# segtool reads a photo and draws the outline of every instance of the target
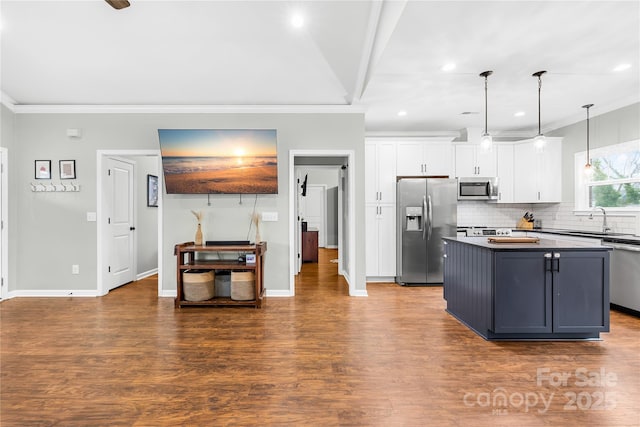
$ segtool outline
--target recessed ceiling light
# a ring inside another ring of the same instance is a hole
[[[454,70],[456,68],[456,64],[454,63],[448,63],[444,65],[443,65],[441,69],[441,70],[446,72]]]
[[[401,117],[406,116],[407,114],[407,112],[403,110],[400,111],[396,114]]]
[[[515,113],[514,112],[514,117],[520,117],[525,116],[525,112],[523,111],[519,111]]]
[[[613,70],[615,72],[623,71],[628,69],[631,68],[631,64],[625,63],[624,63],[616,66]]]
[[[296,13],[292,15],[291,21],[291,25],[295,28],[302,28],[304,25],[305,21],[303,16],[299,13]]]

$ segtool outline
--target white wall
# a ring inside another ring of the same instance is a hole
[[[147,275],[158,270],[158,207],[147,207],[147,175],[153,175],[157,176],[162,172],[158,170],[158,161],[156,157],[152,156],[130,156],[136,163],[137,196],[136,207],[136,224],[137,255],[136,258],[137,262],[136,271],[137,275]]]
[[[364,117],[362,113],[277,114],[273,113],[221,114],[104,114],[100,113],[74,114],[40,114],[20,113],[15,115],[15,141],[11,163],[17,175],[10,185],[10,201],[20,213],[20,222],[13,225],[16,256],[14,260],[18,272],[12,281],[16,290],[91,290],[96,288],[96,222],[86,222],[86,212],[95,212],[97,203],[96,184],[96,150],[135,149],[158,149],[157,128],[274,128],[278,130],[278,195],[259,195],[257,202],[257,211],[278,211],[279,222],[262,223],[261,233],[268,246],[265,269],[265,286],[272,290],[289,290],[289,271],[288,152],[292,149],[350,149],[355,151],[355,189],[362,189],[364,181]],[[211,196],[211,206],[207,205],[207,195],[164,195],[163,202],[163,266],[164,272],[162,288],[165,295],[175,291],[175,258],[172,250],[176,243],[193,240],[197,223],[190,210],[202,210],[206,213],[203,228],[205,240],[246,239],[254,197],[245,195],[240,205],[240,196]],[[61,159],[75,159],[80,193],[31,193],[28,186],[33,179],[33,161],[37,159],[52,159],[54,177],[58,175],[57,162]],[[365,290],[364,258],[364,207],[363,191],[356,191],[356,276],[351,276],[357,290]],[[72,141],[66,135],[66,128],[82,128],[82,138]],[[80,275],[71,275],[71,264],[80,264]],[[39,268],[33,269],[34,247],[38,252]]]

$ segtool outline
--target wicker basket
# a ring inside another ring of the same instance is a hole
[[[245,272],[231,272],[231,281],[230,292],[232,300],[244,301],[255,300],[255,286],[254,273],[250,271]]]
[[[188,270],[183,273],[183,288],[184,300],[189,301],[203,301],[208,300],[214,297],[214,286],[215,274],[213,270]]]

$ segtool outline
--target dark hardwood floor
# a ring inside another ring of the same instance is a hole
[[[595,342],[486,342],[446,313],[441,287],[400,287],[394,284],[368,284],[368,297],[348,297],[347,284],[336,274],[335,251],[321,250],[319,264],[304,264],[293,298],[268,298],[265,308],[174,308],[173,299],[157,297],[156,278],[145,279],[115,290],[101,298],[17,298],[0,303],[1,327],[0,426],[19,426],[469,426],[640,426],[640,319],[616,312],[611,313],[611,331]]]

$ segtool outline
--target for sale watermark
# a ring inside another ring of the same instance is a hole
[[[463,402],[466,407],[476,407],[489,409],[494,415],[507,415],[511,409],[526,412],[535,411],[540,414],[546,413],[554,402],[560,401],[563,406],[563,410],[572,411],[587,411],[610,410],[616,408],[615,392],[608,389],[617,386],[618,377],[616,373],[601,368],[597,370],[590,370],[581,366],[573,371],[553,371],[548,368],[537,368],[536,373],[536,387],[545,387],[544,391],[509,391],[501,386],[489,392],[468,392],[464,394]],[[549,392],[549,387],[557,389]]]

